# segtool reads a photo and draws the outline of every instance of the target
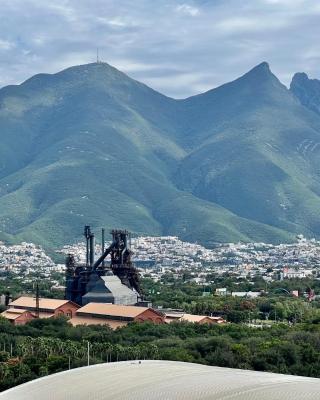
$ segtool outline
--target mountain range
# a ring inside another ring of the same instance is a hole
[[[0,91],[0,239],[7,241],[31,241],[51,248],[79,240],[84,224],[90,224],[95,228],[125,228],[137,234],[152,235],[177,235],[184,240],[197,241],[209,246],[217,242],[252,241],[283,242],[294,240],[295,235],[303,234],[309,237],[320,237],[320,81],[309,79],[305,73],[295,74],[289,89],[280,82],[265,61],[238,79],[202,94],[181,100],[169,98],[134,80],[108,64],[99,62],[69,68],[56,74],[39,74],[18,85],[3,87]]]

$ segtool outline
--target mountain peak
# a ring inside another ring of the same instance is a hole
[[[271,71],[269,64],[266,62],[262,62],[247,72],[244,76],[245,77],[251,77],[263,79],[272,77],[277,79]]]
[[[297,82],[305,82],[309,80],[309,78],[307,74],[303,72],[297,72],[299,73],[295,73],[292,79],[291,85],[293,85]]]
[[[67,75],[71,74],[76,76],[79,75],[84,75],[97,77],[100,75],[101,77],[107,75],[112,76],[116,76],[129,79],[125,74],[109,64],[105,62],[94,62],[92,63],[84,64],[70,67],[59,72],[55,75]]]
[[[262,62],[253,68],[251,71],[256,70],[267,72],[271,72],[270,67],[268,62],[264,61],[265,62]]]
[[[318,88],[319,91],[320,87],[320,81],[319,79],[315,79],[309,78],[309,77],[306,73],[302,72],[297,72],[299,73],[295,73],[292,79],[291,83],[290,88],[293,89],[297,86],[302,86],[300,85],[306,86],[310,87],[308,88],[314,87]]]
[[[271,97],[273,101],[281,102],[285,100],[283,97],[288,90],[279,80],[273,73],[270,68],[269,64],[266,62],[262,62],[253,68],[241,77],[234,81],[238,84],[240,83],[251,90],[257,94],[259,92],[259,96],[268,96],[269,100]]]
[[[290,87],[290,91],[298,98],[302,105],[319,114],[320,114],[320,80],[316,79],[310,79],[306,73],[296,73],[293,77]]]
[[[100,81],[106,79],[113,80],[117,78],[121,80],[131,80],[128,76],[114,67],[109,64],[105,62],[95,62],[91,63],[72,66],[64,69],[54,74],[42,73],[33,76],[21,84],[30,88],[38,88],[45,84],[49,81],[65,80],[69,82],[74,80],[79,81],[89,81],[87,80],[95,81],[93,80]]]
[[[56,73],[51,74],[47,73],[42,73],[35,75],[23,82],[20,86],[32,94],[35,90],[44,92],[47,90],[52,90],[57,91],[58,89],[62,91],[78,87],[79,89],[88,87],[95,88],[95,90],[103,90],[108,88],[110,94],[113,90],[118,94],[139,86],[137,82],[116,68],[105,62],[96,62],[77,65],[66,68]],[[144,85],[140,84],[141,88]],[[5,90],[11,90],[10,88]]]

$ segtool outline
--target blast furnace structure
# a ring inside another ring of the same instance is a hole
[[[77,266],[73,255],[69,254],[66,260],[66,286],[65,299],[70,300],[82,306],[90,302],[109,303],[128,305],[138,304],[141,300],[142,296],[138,273],[131,260],[131,237],[129,232],[125,230],[111,230],[112,240],[111,245],[105,249],[104,236],[104,230],[102,230],[102,247],[101,255],[95,262],[95,237],[89,226],[85,226],[84,230],[84,234],[86,241],[86,264]],[[110,261],[107,265],[106,259],[110,254]]]

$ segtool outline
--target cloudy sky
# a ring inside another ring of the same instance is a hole
[[[273,71],[283,83],[288,84],[294,72],[304,71],[314,78],[320,78],[320,1],[314,0],[82,0],[0,0],[0,86],[20,82],[39,72],[55,72],[71,65],[94,62],[98,46],[101,59],[115,66],[133,77],[170,96],[181,98],[204,91],[236,78],[262,61],[268,61]]]

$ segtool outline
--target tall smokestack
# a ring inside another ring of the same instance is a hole
[[[84,235],[86,239],[86,266],[90,265],[89,264],[89,239],[91,234],[90,227],[91,226],[86,225],[84,228]]]
[[[91,233],[89,238],[90,246],[90,266],[93,266],[95,257],[95,240],[94,233]]]
[[[106,229],[102,228],[102,234],[101,243],[101,247],[102,255],[104,254],[105,248],[105,230]],[[102,267],[106,266],[105,265],[104,259],[102,262]]]

